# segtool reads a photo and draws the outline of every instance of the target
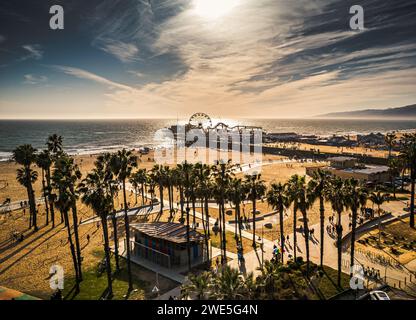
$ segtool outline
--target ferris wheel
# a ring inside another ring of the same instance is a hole
[[[196,113],[192,115],[189,120],[189,124],[195,127],[202,128],[207,128],[212,126],[212,121],[210,117],[207,114],[203,113]]]

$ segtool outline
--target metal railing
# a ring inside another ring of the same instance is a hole
[[[163,266],[167,268],[171,268],[171,259],[170,255],[167,254],[137,242],[132,240],[131,243],[131,254],[135,255],[136,256],[141,257],[154,263]]]

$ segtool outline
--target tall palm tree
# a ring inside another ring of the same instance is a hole
[[[29,184],[32,184],[36,182],[38,178],[38,172],[31,169],[18,168],[20,169],[17,169],[16,179],[20,184],[26,188],[28,188]],[[34,220],[36,224],[36,220],[37,219],[33,220],[33,216],[34,215],[30,214],[29,225],[29,230],[32,226]],[[37,230],[36,227],[35,230]]]
[[[19,182],[26,188],[27,192],[30,210],[30,219],[29,226],[33,225],[34,231],[38,231],[37,222],[37,212],[36,207],[35,194],[33,188],[33,184],[37,178],[37,172],[35,175],[31,167],[36,159],[36,149],[30,145],[26,144],[18,147],[13,151],[13,160],[18,164],[22,165],[22,170],[19,174],[20,178]]]
[[[306,276],[309,277],[310,265],[309,235],[309,230],[307,212],[310,206],[308,199],[306,180],[304,176],[293,175],[290,182],[291,194],[293,200],[296,204],[298,210],[302,213],[302,217],[304,228],[304,232],[305,246],[307,267],[306,272]],[[296,234],[296,229],[294,231]]]
[[[248,191],[248,198],[252,201],[253,223],[253,240],[252,244],[255,249],[256,246],[256,215],[257,211],[256,206],[256,202],[264,196],[266,189],[264,182],[261,178],[261,174],[254,173],[253,175],[245,175],[245,184]]]
[[[221,244],[222,256],[222,264],[227,264],[226,235],[225,212],[225,206],[227,199],[227,192],[230,181],[233,176],[232,167],[231,169],[230,161],[226,162],[222,161],[218,161],[216,165],[213,167],[214,183],[214,197],[219,207],[219,227]]]
[[[336,227],[337,239],[336,243],[337,247],[337,256],[338,268],[337,283],[340,288],[341,286],[342,258],[342,234],[343,232],[341,216],[343,211],[344,211],[346,198],[344,188],[344,184],[342,179],[338,177],[333,177],[330,181],[330,183],[326,191],[326,197],[331,204],[332,210],[337,213],[337,222]]]
[[[200,204],[205,241],[205,245],[207,252],[207,259],[210,260],[210,252],[209,248],[210,232],[209,209],[208,202],[211,197],[212,193],[211,174],[211,167],[208,165],[197,163],[194,168],[196,180],[196,195],[200,200]]]
[[[185,160],[183,163],[178,165],[178,169],[180,173],[183,177],[183,179],[181,182],[182,186],[183,184],[185,199],[186,197],[186,231],[187,245],[188,267],[188,271],[192,270],[191,269],[191,258],[190,235],[190,213],[189,200],[191,185],[190,187],[191,181],[191,176],[193,168],[193,165],[189,163]]]
[[[75,245],[77,257],[78,269],[79,280],[82,281],[82,260],[81,251],[78,228],[79,228],[79,223],[77,213],[77,204],[78,194],[76,190],[77,182],[81,177],[81,173],[78,167],[75,163],[73,158],[70,157],[64,153],[61,153],[59,157],[55,161],[55,169],[53,175],[53,179],[58,188],[64,188],[66,194],[69,198],[70,201],[73,221],[73,225]],[[68,219],[67,221],[64,223],[68,223]]]
[[[116,212],[114,201],[114,198],[118,196],[119,186],[118,182],[115,178],[112,165],[112,160],[113,155],[109,153],[105,153],[98,156],[95,165],[97,170],[105,172],[104,179],[105,177],[106,189],[107,193],[111,195],[111,217],[113,229],[114,251],[115,260],[116,264],[116,272],[120,272],[119,255],[119,251],[118,228]]]
[[[49,136],[46,143],[47,149],[49,151],[52,162],[56,161],[56,160],[63,152],[63,137],[56,134],[54,134]],[[54,206],[53,204],[57,196],[53,193],[53,189],[51,186],[51,174],[50,169],[46,173],[46,180],[48,187],[50,202],[51,218],[53,228],[55,225],[55,219]],[[64,218],[61,212],[61,223],[63,222]]]
[[[388,148],[389,154],[388,156],[389,158],[390,159],[392,155],[392,150],[395,144],[396,136],[397,135],[393,132],[389,132],[391,133],[387,133],[385,137],[385,142]]]
[[[245,199],[245,192],[243,183],[241,179],[233,178],[230,182],[228,192],[228,197],[231,201],[234,206],[235,214],[235,231],[236,241],[237,239],[243,251],[242,230],[241,208],[241,204]]]
[[[46,182],[46,178],[48,170],[50,170],[50,166],[52,165],[52,160],[51,158],[48,150],[44,150],[36,156],[36,163],[39,168],[41,168],[42,172],[42,188],[45,205],[46,215],[46,225],[50,224],[49,223],[49,189]]]
[[[369,196],[369,200],[374,204],[377,206],[378,218],[378,228],[379,230],[378,243],[380,246],[381,240],[381,207],[384,203],[389,201],[390,197],[390,195],[386,193],[382,193],[379,191],[375,191],[377,192],[372,192]]]
[[[329,173],[321,169],[316,170],[312,176],[312,180],[308,183],[309,197],[309,201],[312,205],[318,198],[319,200],[320,214],[320,266],[323,267],[324,251],[324,243],[325,229],[324,231],[325,223],[325,194],[330,178],[331,177]]]
[[[415,195],[416,173],[416,134],[406,134],[403,139],[403,142],[400,154],[400,158],[403,160],[407,167],[410,171],[411,184],[410,215],[410,227],[415,229],[415,217],[414,219],[415,211]]]
[[[352,277],[353,273],[353,269],[355,258],[355,251],[356,229],[359,208],[365,203],[368,196],[367,190],[355,179],[350,179],[345,181],[345,200],[346,207],[350,209],[352,213],[351,243],[350,258],[350,276]]]
[[[111,165],[119,181],[121,182],[123,195],[124,209],[125,216],[124,216],[126,239],[126,252],[128,272],[129,290],[130,292],[133,288],[131,268],[130,236],[130,232],[128,212],[128,207],[126,191],[126,182],[130,177],[132,173],[132,170],[138,166],[137,161],[137,157],[130,151],[123,149],[114,154],[111,160]]]
[[[290,202],[287,196],[287,185],[280,183],[273,183],[270,189],[267,193],[267,201],[270,206],[275,210],[279,211],[279,219],[280,235],[281,257],[281,263],[284,264],[285,241],[284,230],[284,217],[283,217],[285,209],[289,206]]]
[[[293,204],[293,255],[295,261],[297,257],[297,213],[299,209],[299,201],[298,196],[300,175],[294,175],[289,179],[287,187],[287,192],[290,204]]]
[[[113,205],[112,202],[112,195],[108,188],[108,181],[107,172],[101,167],[95,167],[79,185],[79,192],[82,194],[81,201],[92,208],[96,215],[101,218],[102,227],[104,242],[104,247],[106,267],[107,279],[108,286],[107,297],[110,298],[113,296],[110,251],[108,231],[108,223],[107,225],[108,218],[111,214]]]
[[[55,164],[55,168],[52,175],[52,183],[53,187],[57,190],[57,198],[54,203],[56,207],[61,213],[64,218],[65,225],[67,231],[68,241],[72,258],[75,274],[75,286],[76,292],[79,292],[80,287],[79,286],[81,280],[79,272],[79,265],[78,258],[76,252],[72,235],[69,217],[69,212],[72,206],[74,201],[73,196],[69,190],[68,186],[68,182],[66,180],[66,176],[61,173],[59,161]]]

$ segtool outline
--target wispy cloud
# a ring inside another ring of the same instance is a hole
[[[6,41],[6,37],[2,35],[0,35],[0,43],[5,42]]]
[[[125,43],[120,41],[112,40],[106,39],[108,40],[102,40],[98,42],[102,43],[99,46],[100,49],[115,57],[121,61],[126,63],[131,62],[138,60],[139,49],[135,45],[131,43]]]
[[[49,79],[45,76],[38,76],[30,74],[26,74],[25,76],[24,74],[24,83],[27,84],[35,85],[37,84],[44,83]]]
[[[31,45],[23,45],[22,48],[27,52],[26,55],[21,58],[21,60],[33,59],[38,60],[42,59],[43,55],[43,51],[41,46],[38,44],[35,44]]]
[[[77,78],[89,80],[105,85],[110,88],[114,89],[115,88],[129,91],[133,90],[132,88],[126,85],[115,82],[103,77],[82,69],[72,67],[64,66],[54,66],[55,69],[63,72],[66,74],[77,77]]]

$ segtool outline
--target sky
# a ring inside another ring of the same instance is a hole
[[[35,0],[1,0],[0,5],[0,119],[24,119],[157,118],[185,118],[195,112],[204,112],[218,118],[303,118],[331,112],[376,108],[398,107],[416,103],[416,0],[353,0],[87,0]],[[64,9],[64,30],[51,30],[49,26],[49,7],[59,3]],[[350,9],[351,5],[361,5],[364,10],[364,30],[351,30],[350,25]]]

